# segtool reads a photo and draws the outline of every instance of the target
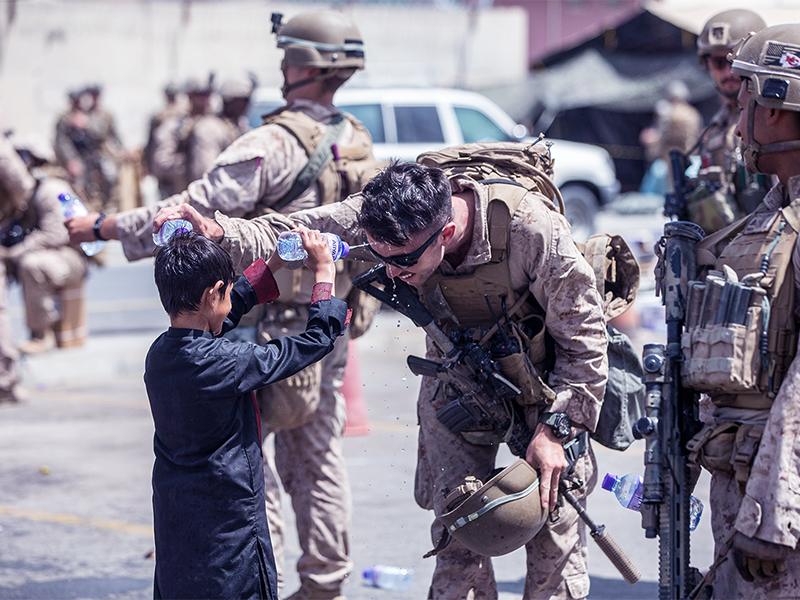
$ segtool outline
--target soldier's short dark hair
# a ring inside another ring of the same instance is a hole
[[[174,318],[183,313],[190,313],[199,309],[203,294],[207,288],[212,287],[220,280],[225,284],[219,292],[224,295],[225,289],[235,281],[235,273],[231,258],[218,244],[193,232],[179,232],[172,237],[166,246],[159,249],[155,257],[154,270],[155,280],[163,307],[170,316]]]
[[[360,225],[374,240],[394,246],[405,246],[414,235],[442,226],[451,218],[452,194],[449,180],[442,170],[413,163],[393,162],[366,185],[362,193],[363,200],[358,220]]]

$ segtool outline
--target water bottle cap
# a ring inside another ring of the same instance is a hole
[[[65,192],[60,194],[59,193],[58,199],[59,197],[60,202],[65,203],[71,200],[72,199],[70,194]]]
[[[341,241],[342,251],[340,258],[343,258],[349,254],[350,248],[349,244],[347,242]]]
[[[607,473],[604,478],[601,485],[604,490],[611,491],[617,479],[616,476],[610,473]]]

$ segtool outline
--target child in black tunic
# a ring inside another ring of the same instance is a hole
[[[254,391],[293,374],[325,356],[346,327],[348,312],[345,303],[332,296],[335,270],[326,241],[317,231],[300,231],[308,254],[306,264],[317,276],[305,333],[274,339],[261,346],[217,337],[237,325],[241,316],[257,304],[275,300],[279,294],[272,272],[285,264],[275,253],[266,264],[262,258],[254,263],[235,284],[231,259],[216,243],[192,233],[178,234],[155,257],[155,278],[161,300],[170,317],[171,327],[152,344],[146,359],[145,381],[155,425],[154,447],[153,498],[156,555],[154,598],[265,598],[277,600],[276,574],[265,509],[260,424]]]

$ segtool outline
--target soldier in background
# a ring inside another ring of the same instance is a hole
[[[83,189],[86,195],[82,199],[89,209],[111,214],[118,210],[119,202],[117,186],[119,171],[119,163],[124,156],[123,147],[117,134],[113,117],[100,104],[101,88],[97,85],[91,85],[78,92],[70,94],[71,107],[58,121],[56,128],[56,154],[59,161],[68,171],[71,183],[75,183]]]
[[[166,118],[155,131],[152,153],[151,172],[159,181],[159,187],[164,198],[177,194],[185,190],[191,180],[188,176],[188,138],[197,121],[208,113],[212,89],[210,81],[204,83],[195,79],[188,81],[184,89],[189,102],[188,112],[175,114]]]
[[[21,228],[14,226],[25,207],[29,197],[35,186],[35,181],[8,139],[0,134],[0,258],[5,258],[21,232]],[[18,365],[19,355],[14,343],[8,310],[8,281],[5,260],[0,260],[0,404],[18,402],[20,398],[18,387],[20,376]]]
[[[60,317],[55,298],[57,290],[78,284],[83,281],[88,272],[88,259],[82,251],[69,245],[69,235],[65,226],[59,197],[61,193],[76,194],[64,177],[67,173],[55,164],[55,155],[48,141],[35,135],[14,135],[11,139],[15,149],[25,163],[31,175],[35,180],[35,186],[17,221],[24,233],[24,238],[7,249],[6,264],[21,284],[27,325],[30,332],[30,339],[18,349],[22,354],[36,354],[52,350],[56,345],[54,326]]]
[[[250,129],[246,115],[253,89],[253,82],[248,78],[241,77],[225,80],[219,90],[223,105],[219,113],[203,115],[196,121],[188,136],[187,145],[187,168],[189,181],[194,181],[202,178],[203,174],[211,169],[217,157],[235,140]]]
[[[735,9],[722,12],[712,17],[705,25],[697,41],[698,60],[711,76],[720,95],[722,104],[699,139],[697,145],[701,160],[701,168],[698,177],[698,185],[688,202],[689,219],[702,227],[709,234],[722,228],[754,210],[764,196],[770,185],[763,175],[748,174],[744,166],[741,144],[734,133],[739,113],[736,102],[742,79],[731,71],[731,64],[726,57],[743,38],[766,27],[765,22],[754,12],[744,9]]]
[[[153,159],[156,143],[155,133],[162,124],[169,119],[180,118],[188,112],[188,105],[186,99],[181,95],[179,95],[179,88],[175,83],[170,83],[165,86],[164,91],[166,103],[164,107],[151,118],[149,125],[148,140],[143,151],[142,160],[146,174],[155,174]],[[171,195],[168,181],[157,178],[159,186],[159,190],[162,198]]]

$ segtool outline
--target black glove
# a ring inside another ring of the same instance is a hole
[[[738,531],[733,538],[733,555],[735,564],[740,574],[745,581],[752,582],[756,579],[760,579],[772,577],[787,570],[786,556],[790,548],[786,546],[748,537]]]

